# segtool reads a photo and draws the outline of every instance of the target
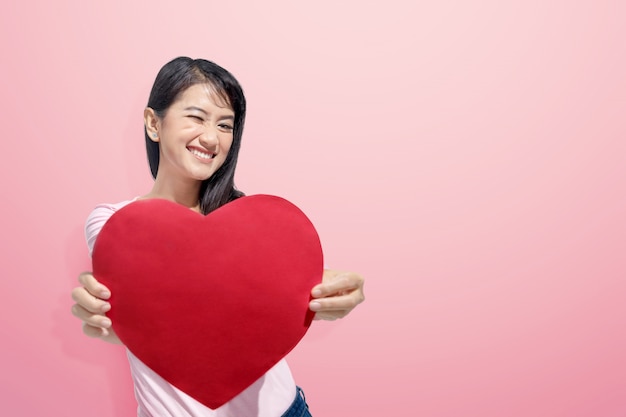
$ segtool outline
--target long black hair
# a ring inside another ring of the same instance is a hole
[[[227,70],[212,62],[202,59],[192,59],[188,57],[178,57],[164,65],[158,73],[152,88],[147,106],[153,109],[158,117],[163,118],[169,107],[183,91],[195,84],[209,84],[219,98],[231,107],[234,112],[233,141],[227,156],[221,167],[208,179],[203,182],[200,189],[199,199],[201,212],[206,214],[235,199],[244,195],[241,191],[237,190],[234,184],[234,177],[245,119],[246,103],[243,91],[237,80]],[[147,154],[152,176],[156,179],[159,163],[159,143],[152,141],[145,130],[145,137]]]

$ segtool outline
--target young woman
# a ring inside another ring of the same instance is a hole
[[[238,82],[228,71],[209,61],[184,57],[179,57],[166,64],[157,75],[144,115],[146,144],[149,162],[155,181],[151,191],[138,199],[160,198],[175,202],[201,213],[206,214],[243,195],[234,185],[234,176],[245,118],[246,104],[243,92]],[[170,384],[127,351],[138,404],[138,416],[215,417],[251,417],[310,416],[302,391],[295,383],[284,358],[261,378],[226,404],[213,411]],[[343,317],[363,300],[363,278],[356,273],[324,270],[323,282],[313,288],[310,309],[316,312],[316,319],[332,320]],[[83,329],[88,336],[97,337],[112,343],[121,343],[106,315],[111,306],[108,301],[111,292],[90,273],[84,272],[79,277],[80,286],[71,291],[75,303],[72,308],[73,314],[83,321]],[[86,222],[86,238],[91,253],[99,231],[113,213],[134,200],[119,203],[98,205]]]

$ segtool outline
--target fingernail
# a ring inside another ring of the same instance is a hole
[[[314,289],[312,292],[312,296],[315,297],[320,297],[322,295],[322,291],[319,289]]]
[[[100,291],[100,297],[106,298],[110,297],[110,292],[105,290],[101,290],[103,291]]]
[[[110,303],[106,303],[101,307],[101,311],[104,312],[110,311],[111,307]]]
[[[107,328],[111,326],[111,321],[108,319],[105,319],[101,320],[101,326],[105,328]]]
[[[321,307],[321,304],[318,302],[312,301],[309,306],[310,310],[314,311],[318,311]]]

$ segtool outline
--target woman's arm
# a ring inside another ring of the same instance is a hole
[[[111,343],[122,344],[120,340],[111,327],[111,320],[104,314],[112,308],[107,301],[110,297],[110,290],[96,280],[91,272],[82,272],[77,279],[82,286],[72,289],[72,297],[75,303],[70,311],[83,322],[83,331],[86,335],[104,340]],[[85,225],[85,235],[90,257],[96,241],[102,227],[115,212],[135,200],[129,200],[116,204],[98,204],[87,218]]]
[[[315,320],[334,320],[345,317],[349,313],[359,304],[364,301],[364,279],[358,273],[333,270],[324,270],[323,282],[315,286],[311,293],[314,299],[310,303],[310,309],[316,312]],[[110,310],[111,306],[107,301],[110,297],[110,291],[89,272],[84,272],[79,275],[78,279],[82,286],[74,288],[72,292],[72,297],[76,304],[72,305],[72,313],[83,322],[83,332],[90,337],[99,338],[110,343],[123,344],[113,330],[111,320],[106,316],[106,312]]]

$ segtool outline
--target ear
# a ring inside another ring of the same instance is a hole
[[[160,124],[160,120],[153,109],[148,106],[144,111],[144,122],[147,133],[150,139],[154,142],[160,142],[159,134]]]

